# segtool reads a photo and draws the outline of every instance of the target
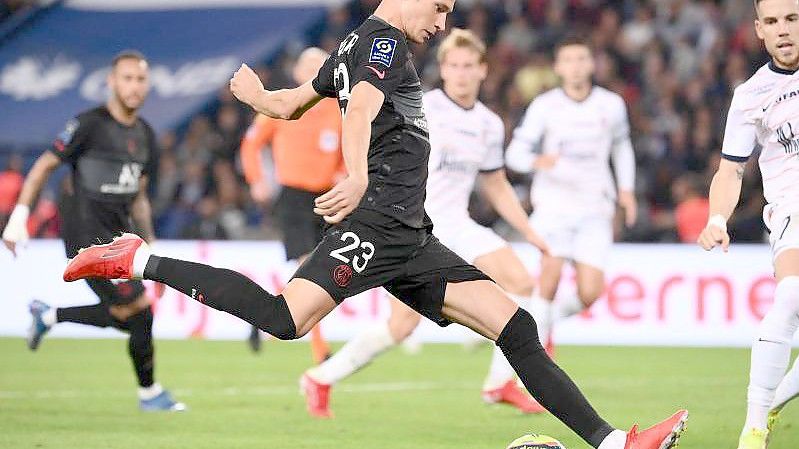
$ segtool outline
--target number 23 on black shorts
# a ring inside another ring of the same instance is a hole
[[[325,233],[322,240],[296,272],[294,277],[308,280],[324,288],[338,304],[345,299],[372,288],[381,286],[393,279],[403,276],[407,269],[406,265],[420,247],[427,231],[423,229],[415,229],[382,214],[367,210],[360,210],[343,222],[328,229]]]

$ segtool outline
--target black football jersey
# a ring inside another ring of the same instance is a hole
[[[384,92],[385,100],[371,127],[371,137],[368,158],[369,186],[358,208],[373,210],[392,217],[411,227],[420,228],[430,226],[430,221],[423,210],[430,146],[426,121],[422,104],[422,88],[403,32],[377,17],[371,16],[359,27],[347,36],[327,59],[312,84],[318,94],[337,98],[343,114],[346,114],[347,104],[353,87],[363,80]]]
[[[115,120],[104,105],[82,113],[68,122],[63,130],[57,137],[50,151],[72,167],[75,194],[96,201],[127,204],[131,203],[140,190],[141,176],[153,174],[157,169],[158,156],[156,139],[153,130],[144,120],[140,119],[132,126],[127,126]]]

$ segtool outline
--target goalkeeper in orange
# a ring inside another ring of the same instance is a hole
[[[320,241],[324,224],[322,217],[313,213],[315,198],[333,187],[343,172],[343,161],[341,153],[341,113],[335,99],[325,99],[302,116],[299,120],[291,121],[279,120],[258,114],[241,143],[241,160],[246,181],[249,185],[252,198],[257,202],[263,204],[273,200],[274,186],[264,174],[262,157],[264,147],[270,146],[275,169],[276,182],[280,187],[274,205],[275,214],[281,231],[287,259],[301,263]],[[326,52],[312,46],[301,53],[293,70],[293,79],[300,85],[314,78],[327,57]],[[318,364],[330,356],[330,349],[317,324],[311,332],[312,357]],[[258,329],[253,326],[249,340],[252,349],[257,352],[260,348],[260,335]]]

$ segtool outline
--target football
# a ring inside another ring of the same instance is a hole
[[[546,435],[532,434],[527,434],[518,438],[509,444],[506,449],[565,449],[564,445],[554,438]]]

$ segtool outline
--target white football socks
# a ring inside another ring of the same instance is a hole
[[[546,345],[548,339],[549,339],[552,317],[552,302],[543,298],[536,294],[534,294],[530,300],[528,310],[535,320],[538,330],[539,338],[543,346]]]
[[[602,442],[597,449],[624,449],[626,442],[627,435],[626,432],[617,429],[608,434]]]
[[[790,362],[791,344],[794,334],[799,326],[799,276],[789,276],[779,282],[776,288],[774,304],[760,325],[757,341],[753,344],[751,356],[750,377],[747,413],[744,431],[751,429],[765,429],[767,424],[767,416],[775,397],[776,390],[783,378]]]
[[[771,407],[772,410],[780,410],[789,401],[799,396],[799,357],[797,357],[791,369],[783,378],[776,390],[774,400]]]
[[[49,327],[55,325],[57,322],[57,308],[53,307],[42,313],[41,317],[44,324]]]
[[[351,375],[366,365],[383,352],[397,344],[391,336],[387,321],[385,321],[366,329],[357,335],[347,343],[329,359],[319,365],[308,370],[306,374],[314,380],[323,384],[331,385]]]
[[[152,254],[148,244],[144,241],[137,249],[133,259],[133,279],[143,279],[146,266],[149,259]]]
[[[554,323],[580,313],[585,310],[585,306],[576,294],[574,295],[558,295],[552,303],[551,323]]]
[[[154,398],[162,393],[163,389],[160,384],[155,383],[149,387],[139,387],[138,391],[138,395],[140,400],[149,400]]]
[[[492,357],[488,374],[484,382],[483,389],[485,391],[494,390],[501,387],[510,380],[514,379],[516,372],[507,360],[500,348],[495,346],[492,353]]]

